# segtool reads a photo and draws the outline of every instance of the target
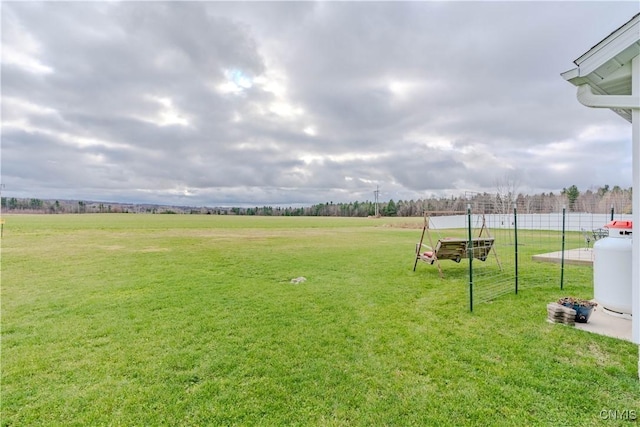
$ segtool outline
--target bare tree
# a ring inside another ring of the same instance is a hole
[[[496,209],[499,214],[507,214],[511,212],[518,194],[519,182],[512,174],[507,173],[501,178],[496,181],[496,187],[497,191],[496,196]]]

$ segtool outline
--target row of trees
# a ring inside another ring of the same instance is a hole
[[[606,186],[596,190],[588,190],[582,193],[574,186],[562,190],[560,194],[548,193],[532,195],[501,193],[480,193],[456,197],[412,200],[387,201],[379,203],[378,209],[381,216],[400,216],[405,217],[420,216],[426,211],[444,214],[455,212],[465,212],[469,204],[474,212],[495,213],[510,213],[515,205],[520,213],[526,214],[559,212],[564,208],[571,212],[608,213],[612,209],[617,213],[631,214],[632,190],[615,187],[612,191]],[[240,208],[233,208],[231,213],[240,215],[307,216],[327,216],[360,217],[373,216],[375,212],[375,203],[368,201],[363,202],[337,203],[330,202],[302,208],[274,208],[270,207]]]
[[[607,185],[582,192],[574,185],[563,189],[559,194],[547,193],[528,195],[517,193],[512,185],[499,186],[497,193],[467,193],[460,196],[432,198],[413,200],[390,200],[378,204],[378,213],[383,216],[421,216],[425,211],[438,212],[464,212],[470,204],[474,212],[495,213],[507,213],[512,211],[514,203],[520,213],[544,213],[559,212],[564,206],[570,211],[594,213],[608,213],[612,209],[617,213],[631,213],[632,199],[632,189],[623,189],[617,186],[611,188]],[[2,210],[10,212],[55,213],[157,213],[251,215],[270,216],[325,216],[364,217],[376,215],[376,204],[372,201],[341,203],[328,202],[304,207],[277,207],[267,206],[247,208],[233,207],[200,208],[186,207],[77,201],[44,200],[33,198],[2,197]]]
[[[79,201],[75,200],[52,200],[33,198],[29,198],[1,197],[1,204],[2,210],[6,212],[43,213],[57,214],[60,213],[179,213],[189,213],[189,209],[172,207],[166,207],[154,205],[111,203]]]

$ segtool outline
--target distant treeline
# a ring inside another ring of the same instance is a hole
[[[413,200],[384,201],[377,204],[370,201],[342,203],[329,202],[303,207],[274,207],[270,206],[254,207],[195,207],[95,202],[6,197],[1,198],[2,211],[16,213],[44,213],[48,214],[71,213],[131,213],[176,214],[241,215],[274,216],[323,216],[364,217],[377,215],[410,217],[415,216],[422,216],[425,211],[443,214],[454,212],[464,212],[470,205],[473,212],[494,213],[510,213],[515,205],[520,213],[530,214],[560,212],[564,206],[568,211],[596,213],[609,213],[611,209],[620,214],[631,214],[632,198],[632,189],[623,189],[617,186],[610,189],[608,185],[597,189],[590,189],[582,192],[574,185],[564,189],[558,194],[551,193],[534,195],[526,195],[503,189],[495,193],[468,193],[463,196],[442,197]]]

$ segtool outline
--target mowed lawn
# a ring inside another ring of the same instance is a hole
[[[414,246],[419,237],[421,218],[409,219],[246,217],[185,215],[88,214],[84,215],[8,215],[2,240],[2,361],[1,406],[3,426],[54,425],[245,425],[479,426],[522,425],[575,426],[632,424],[603,418],[612,413],[640,416],[637,345],[546,322],[546,303],[568,295],[592,297],[591,283],[574,284],[559,290],[556,267],[542,266],[522,257],[523,282],[518,295],[506,295],[470,309],[465,265],[447,262],[445,279],[440,279],[436,268],[422,264],[413,272]],[[303,275],[307,281],[293,285],[289,280]]]

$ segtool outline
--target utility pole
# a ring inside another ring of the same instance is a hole
[[[4,219],[0,218],[0,238],[4,237],[3,236],[4,223]],[[3,183],[0,183],[0,200],[1,198],[2,189],[6,186]],[[0,217],[2,213],[2,208],[0,204]]]
[[[378,199],[379,197],[379,186],[376,186],[376,190],[374,191],[375,207],[375,217],[379,217]]]

